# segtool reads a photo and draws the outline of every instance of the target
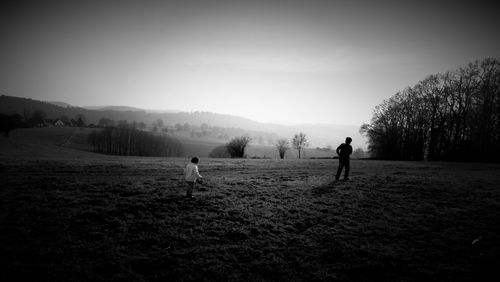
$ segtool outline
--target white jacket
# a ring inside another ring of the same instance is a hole
[[[203,177],[199,174],[198,167],[197,165],[193,163],[189,163],[184,170],[185,178],[186,181],[194,182],[198,179],[202,178]]]

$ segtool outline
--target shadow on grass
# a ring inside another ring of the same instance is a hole
[[[311,194],[314,196],[320,196],[328,194],[333,193],[337,187],[339,183],[334,181],[332,181],[332,182],[318,186],[312,188],[311,190]]]

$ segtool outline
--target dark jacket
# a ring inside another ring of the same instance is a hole
[[[342,160],[349,160],[350,156],[352,153],[352,146],[349,144],[342,143],[336,150],[337,154],[339,155],[339,159]]]

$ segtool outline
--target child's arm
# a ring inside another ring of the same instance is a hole
[[[199,174],[199,172],[198,167],[196,166],[194,166],[194,173],[198,179],[204,178]]]

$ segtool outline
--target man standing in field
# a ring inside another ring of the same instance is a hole
[[[185,180],[187,184],[187,191],[186,196],[189,198],[193,198],[192,194],[195,184],[198,179],[202,179],[202,177],[199,173],[198,167],[197,165],[199,161],[199,157],[194,157],[191,159],[191,163],[188,164],[184,170],[185,178]]]
[[[338,153],[339,159],[339,164],[336,176],[336,180],[337,182],[340,178],[343,169],[345,166],[344,180],[349,180],[350,160],[350,156],[352,153],[352,146],[349,144],[353,141],[351,137],[347,137],[344,144],[343,142],[336,150],[337,155]]]

